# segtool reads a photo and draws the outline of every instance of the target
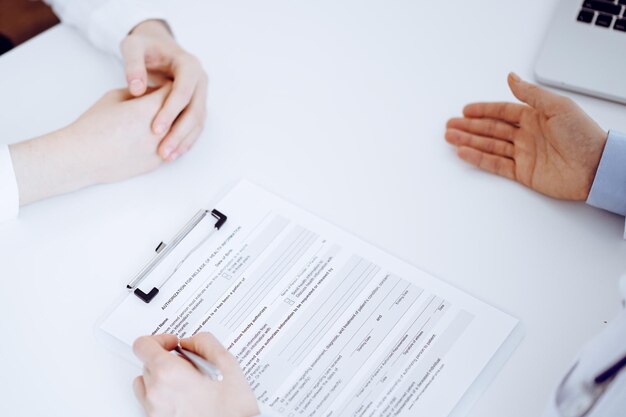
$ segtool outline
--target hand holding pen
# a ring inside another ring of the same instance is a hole
[[[178,340],[174,335],[145,336],[137,339],[133,346],[134,353],[144,364],[144,374],[135,379],[134,386],[135,394],[149,417],[163,416],[202,417],[206,416],[237,417],[253,417],[260,414],[256,399],[247,382],[236,359],[224,348],[214,336],[208,333],[200,333],[190,338]]]

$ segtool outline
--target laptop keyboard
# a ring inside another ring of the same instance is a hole
[[[583,0],[582,8],[578,15],[577,20],[581,22],[605,28],[626,32],[626,0]]]

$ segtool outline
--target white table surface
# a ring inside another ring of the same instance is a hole
[[[531,78],[533,63],[557,0],[527,0],[524,4],[495,0],[407,1],[343,1],[231,0],[218,2],[170,2],[172,24],[181,42],[201,59],[211,78],[207,128],[191,153],[159,171],[121,183],[99,186],[22,208],[18,220],[0,225],[0,416],[141,416],[130,383],[139,371],[98,344],[93,335],[94,323],[120,294],[127,280],[161,240],[170,236],[198,207],[210,205],[214,197],[245,177],[403,259],[520,318],[527,336],[469,415],[479,417],[527,417],[540,415],[553,387],[582,343],[600,330],[618,310],[617,278],[626,268],[623,218],[580,204],[554,201],[503,179],[484,174],[462,163],[443,139],[445,121],[472,100],[512,100],[504,82],[509,69]],[[108,89],[125,85],[121,67],[114,59],[92,49],[75,31],[60,25],[0,58],[0,141],[20,141],[68,124]],[[626,131],[625,106],[571,94],[604,127]],[[394,214],[383,222],[379,219],[388,211]]]

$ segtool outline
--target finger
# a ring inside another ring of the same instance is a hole
[[[463,112],[464,116],[470,118],[487,118],[499,120],[515,125],[519,124],[523,113],[527,107],[521,104],[502,102],[495,102],[491,103],[471,103],[464,107]]]
[[[187,135],[189,135],[195,128],[195,124],[192,115],[183,113],[179,119],[174,125],[173,127],[159,145],[158,152],[162,159],[169,162],[176,160],[182,153],[179,147]]]
[[[192,351],[205,358],[223,372],[227,372],[235,368],[239,371],[239,366],[237,362],[224,346],[210,333],[199,333],[194,336],[180,341],[180,345],[185,349]]]
[[[450,128],[446,131],[445,136],[446,140],[451,144],[461,147],[465,146],[484,152],[509,158],[512,158],[514,154],[514,145],[509,142],[503,140],[495,139],[469,133],[459,130]]]
[[[566,100],[563,96],[553,93],[534,84],[526,82],[514,73],[510,73],[508,77],[508,83],[511,90],[516,98],[536,109],[545,112],[549,117],[559,110],[557,106],[561,104]]]
[[[171,152],[170,156],[166,160],[169,162],[173,161],[177,159],[189,151],[197,140],[200,135],[202,131],[202,128],[196,127],[179,143],[175,150]]]
[[[458,118],[454,118],[449,120],[446,126],[449,128],[456,129],[483,136],[500,139],[512,142],[517,128],[508,123],[496,120],[490,119]]]
[[[197,127],[188,135],[178,147],[176,151],[180,155],[187,153],[193,146],[202,133],[202,127]]]
[[[514,180],[515,180],[515,162],[511,159],[486,153],[470,147],[463,146],[458,149],[458,154],[461,159],[479,168],[488,172]]]
[[[145,409],[147,408],[146,389],[144,379],[142,376],[139,376],[134,379],[133,384],[133,390],[136,397],[138,401]]]
[[[130,93],[134,96],[140,96],[145,93],[148,85],[147,72],[145,61],[145,46],[141,38],[130,35],[125,38],[121,46],[121,50],[125,65],[125,73]]]
[[[151,114],[156,114],[160,110],[164,103],[167,97],[170,93],[172,88],[172,84],[173,83],[169,82],[158,88],[153,90],[149,89],[147,94],[136,100],[145,100],[149,102],[149,108]],[[164,137],[161,134],[160,137]]]
[[[193,58],[186,58],[176,65],[172,90],[162,108],[156,116],[153,127],[155,133],[165,133],[170,127],[182,111],[189,105],[191,100],[198,85],[199,75],[200,74],[198,66]]]
[[[161,143],[159,147],[159,154],[165,161],[173,161],[186,152],[193,144],[203,129],[206,112],[205,107],[205,100],[198,97],[205,97],[205,94],[194,95],[194,97],[188,108],[185,109],[170,131]]]
[[[133,345],[133,350],[135,354],[144,364],[148,364],[154,362],[159,359],[163,359],[167,357],[175,358],[168,353],[178,345],[178,339],[176,336],[169,334],[162,334],[155,336],[144,336],[137,339]]]

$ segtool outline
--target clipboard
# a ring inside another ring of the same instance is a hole
[[[162,241],[158,244],[155,250],[156,254],[138,273],[129,284],[125,287],[131,291],[140,299],[146,303],[150,303],[155,298],[159,291],[175,274],[187,259],[201,247],[215,232],[219,231],[227,220],[227,216],[216,209],[210,210],[200,209],[188,222],[167,244]],[[139,286],[162,262],[166,258],[175,250],[178,246],[202,221],[209,214],[216,219],[213,229],[182,258],[169,274],[155,285],[148,292],[144,292]]]
[[[94,326],[94,334],[99,343],[112,352],[141,368],[141,363],[135,356],[127,344],[105,332],[101,329],[101,325],[106,319],[131,293],[144,303],[148,304],[156,298],[161,288],[175,275],[185,262],[191,256],[217,232],[222,228],[229,218],[223,212],[215,209],[199,209],[168,242],[161,241],[154,250],[156,254],[146,263],[126,286],[126,288],[97,321]],[[166,277],[151,286],[149,291],[144,291],[145,284],[155,269],[175,253],[176,249],[185,243],[185,239],[195,232],[200,232],[204,236],[188,250],[184,254]],[[214,220],[209,231],[204,233],[201,228],[205,222],[211,220],[212,217]]]

